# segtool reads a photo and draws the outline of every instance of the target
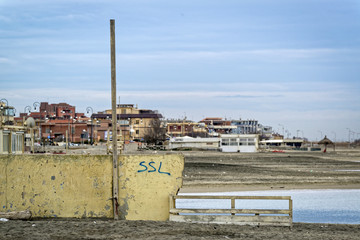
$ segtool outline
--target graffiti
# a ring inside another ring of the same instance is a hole
[[[136,171],[140,173],[141,172],[146,172],[146,171],[150,173],[153,172],[157,172],[161,174],[166,174],[170,176],[171,174],[169,172],[165,172],[161,171],[162,163],[161,161],[157,170],[155,163],[156,165],[156,163],[152,161],[147,164],[145,163],[147,162],[143,161],[139,163],[139,166],[143,167],[143,169]]]

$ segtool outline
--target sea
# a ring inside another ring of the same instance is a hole
[[[197,195],[202,196],[206,195],[223,196],[290,196],[293,201],[293,222],[316,223],[349,224],[360,224],[360,189],[318,189],[316,190],[281,190],[259,191],[222,192],[196,193],[183,193],[178,195]],[[230,208],[230,200],[218,199],[176,199],[176,208],[221,209],[225,209]],[[239,200],[235,202],[235,208],[252,209],[288,209],[289,204],[288,200]]]

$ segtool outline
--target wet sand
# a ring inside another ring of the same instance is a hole
[[[185,159],[184,182],[181,192],[203,192],[269,190],[292,189],[360,189],[360,149],[358,150],[345,150],[327,153],[317,152],[303,152],[267,153],[247,153],[243,154],[231,153],[205,152],[184,152]]]

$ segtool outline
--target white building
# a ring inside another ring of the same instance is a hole
[[[179,137],[171,138],[169,142],[169,149],[190,148],[209,150],[219,150],[219,145],[220,139],[218,138],[194,138],[186,136],[184,137]]]
[[[0,154],[22,154],[23,152],[24,146],[24,132],[20,131],[15,131],[11,129],[0,129]]]
[[[259,134],[222,134],[218,137],[210,138],[202,138],[182,137],[178,137],[170,139],[169,144],[169,149],[189,148],[193,149],[214,150],[219,150],[223,152],[257,152],[258,148]]]
[[[260,141],[260,144],[264,146],[268,146],[283,147],[289,147],[300,148],[304,142],[304,140],[302,139],[273,139],[269,140],[264,140]]]
[[[258,148],[259,135],[257,134],[222,134],[220,137],[220,148],[222,152],[257,152]]]

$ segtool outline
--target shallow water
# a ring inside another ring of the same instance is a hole
[[[293,203],[293,222],[320,223],[333,223],[360,224],[360,190],[356,189],[348,189],[344,190],[336,189],[328,189],[326,190],[287,190],[265,191],[220,192],[210,193],[202,193],[180,194],[181,195],[205,195],[228,196],[291,196]],[[230,200],[210,200],[204,199],[200,200],[186,199],[177,199],[176,204],[177,208],[230,208]],[[236,200],[236,208],[275,209],[288,209],[288,200]]]

